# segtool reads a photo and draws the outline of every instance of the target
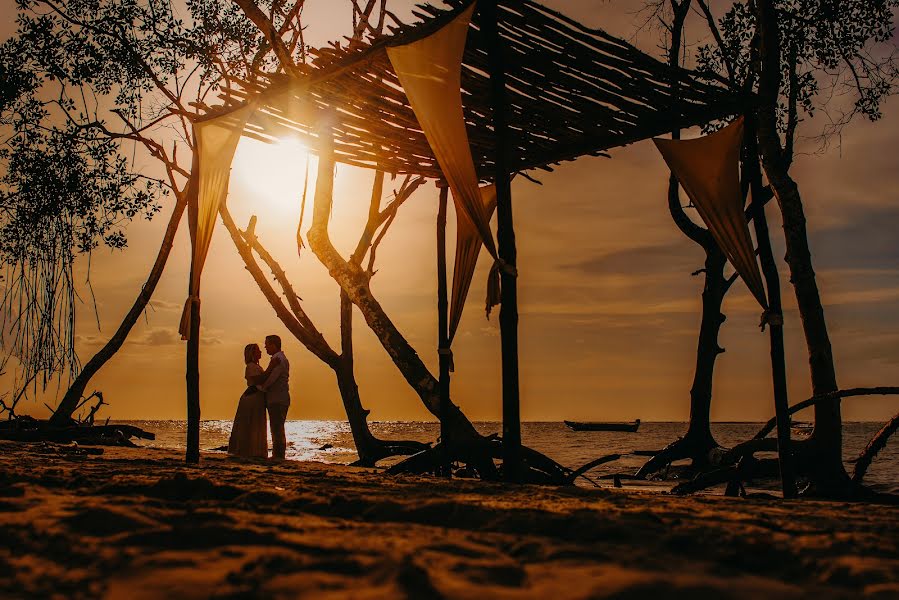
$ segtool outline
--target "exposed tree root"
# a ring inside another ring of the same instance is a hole
[[[773,438],[767,438],[761,439],[755,438],[739,444],[731,449],[724,452],[720,462],[723,465],[732,465],[737,463],[744,458],[752,455],[757,452],[777,452],[777,439]]]
[[[452,471],[454,475],[491,481],[499,479],[499,473],[485,440],[480,449],[455,445],[451,448],[447,448],[443,443],[410,456],[389,468],[386,473],[390,475],[405,474],[435,474],[442,471],[443,467],[449,462],[453,465]]]
[[[882,386],[878,387],[853,388],[816,395],[790,407],[788,412],[791,415],[803,409],[811,407],[823,402],[831,401],[835,399],[843,399],[856,396],[883,395],[899,395],[899,386]],[[772,417],[760,430],[755,436],[756,439],[764,438],[776,427],[776,417]]]
[[[889,437],[899,429],[899,413],[889,421],[882,428],[869,442],[866,447],[855,461],[855,466],[851,480],[860,484],[868,468],[873,460],[881,450],[885,447]]]
[[[637,456],[648,457],[652,457],[663,451],[661,450],[633,450],[630,454]]]
[[[728,495],[737,495],[733,490],[741,490],[741,495],[745,495],[744,483],[757,479],[777,478],[779,471],[777,461],[772,459],[758,460],[750,456],[735,464],[709,469],[698,474],[690,480],[677,485],[672,489],[672,493],[682,495],[690,494],[722,484],[728,484]]]
[[[849,502],[863,502],[883,504],[895,506],[899,506],[899,495],[880,492],[876,491],[857,482],[851,481],[840,490],[829,489],[822,492],[811,486],[802,491],[801,497],[809,499],[827,500]]]
[[[642,478],[630,473],[613,473],[609,474],[605,474],[598,477],[598,479],[603,480],[613,479],[614,480],[642,480]]]
[[[579,468],[573,471],[570,476],[570,483],[574,483],[575,480],[594,468],[603,464],[620,460],[622,456],[621,454],[611,454],[596,459],[587,463]]]
[[[728,484],[728,492],[742,488],[744,484],[756,480],[777,478],[779,474],[779,462],[775,459],[757,459],[753,453],[768,451],[772,452],[776,450],[776,439],[755,439],[743,443],[727,452],[723,458],[722,466],[702,471],[689,481],[675,486],[671,492],[677,494],[690,494],[723,484]],[[824,487],[815,484],[816,469],[819,464],[817,443],[812,439],[791,443],[791,449],[798,479],[810,482],[800,493],[800,497],[810,499],[855,502],[871,502],[894,505],[899,503],[899,496],[878,492],[851,480],[841,485]]]
[[[473,477],[489,481],[499,480],[502,472],[502,464],[498,468],[495,461],[502,458],[502,444],[498,437],[492,436],[462,445],[454,444],[449,447],[441,444],[412,456],[387,469],[387,474],[423,474],[439,472],[446,463],[459,464],[453,470],[454,475],[462,477]],[[572,485],[574,472],[539,452],[523,445],[521,451],[521,483],[527,483],[549,485]]]
[[[426,443],[408,440],[384,440],[371,436],[371,440],[366,441],[364,451],[357,450],[360,456],[358,460],[352,463],[351,466],[372,467],[376,465],[379,461],[396,456],[408,456],[417,454],[430,449],[431,445]]]
[[[699,469],[719,463],[717,458],[713,456],[713,451],[719,448],[711,437],[703,438],[696,437],[688,435],[675,441],[665,448],[658,452],[639,469],[635,476],[641,479],[646,479],[658,472],[668,467],[675,461],[688,459],[692,460],[694,466]]]

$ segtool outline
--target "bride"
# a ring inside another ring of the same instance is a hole
[[[255,344],[248,344],[244,349],[244,359],[246,364],[245,375],[248,386],[240,398],[234,420],[228,447],[228,453],[236,456],[250,458],[267,458],[268,451],[267,434],[267,424],[265,402],[265,394],[255,384],[264,372],[259,363],[262,355],[259,346]]]

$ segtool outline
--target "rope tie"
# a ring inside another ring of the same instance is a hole
[[[765,309],[761,316],[760,325],[759,323],[760,329],[764,332],[767,325],[776,326],[783,326],[784,322],[783,315],[770,309]]]
[[[516,279],[518,275],[517,268],[501,258],[496,258],[489,272],[488,279],[486,306],[486,313],[488,320],[493,307],[500,304],[501,296],[500,290],[501,284],[501,272]]]
[[[201,302],[199,295],[190,294],[185,301],[179,326],[179,333],[181,336],[182,342],[188,340],[190,336],[192,305],[196,304],[198,307]]]
[[[518,275],[517,268],[513,265],[507,262],[501,258],[497,258],[496,263],[501,271],[505,274],[517,279]]]
[[[454,372],[454,359],[452,349],[448,347],[438,347],[438,356],[448,356],[449,370],[450,372]]]

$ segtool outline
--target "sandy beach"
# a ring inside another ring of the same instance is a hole
[[[201,466],[186,466],[178,454],[163,450],[105,448],[102,455],[75,454],[52,445],[0,443],[0,569],[0,596],[16,598],[244,598],[267,597],[364,598],[689,598],[899,597],[899,509],[879,506],[702,496],[682,498],[652,493],[514,486],[413,477],[392,478],[375,471],[318,463],[251,463],[205,454]]]

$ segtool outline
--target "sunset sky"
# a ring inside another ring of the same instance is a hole
[[[542,187],[517,177],[513,190],[519,278],[521,410],[523,420],[599,419],[686,420],[695,357],[702,279],[689,274],[702,266],[703,252],[678,231],[667,212],[667,170],[651,141],[611,151],[612,158],[584,158],[537,175]],[[899,98],[886,102],[882,121],[854,121],[824,154],[813,140],[804,140],[792,171],[805,202],[814,263],[830,329],[840,387],[896,385],[899,362],[899,153]],[[271,333],[281,334],[292,366],[290,419],[344,419],[333,372],[303,348],[280,323],[246,271],[224,227],[218,225],[203,274],[201,389],[203,419],[232,418],[243,385],[242,347]],[[308,248],[298,260],[295,239],[306,154],[302,148],[269,146],[245,139],[237,150],[228,205],[241,228],[256,214],[260,239],[285,268],[314,322],[337,348],[338,288]],[[176,332],[188,280],[189,246],[185,219],[151,307],[120,352],[87,388],[102,390],[110,406],[102,414],[117,419],[185,419],[184,346]],[[380,249],[372,289],[393,320],[436,375],[436,233],[437,191],[428,183],[405,204]],[[736,283],[725,301],[721,345],[728,350],[717,361],[713,420],[763,420],[773,415],[767,335],[757,329],[760,311],[743,283]],[[155,257],[172,204],[168,199],[160,216],[129,227],[129,248],[123,252],[99,251],[93,256],[91,278],[99,309],[99,331],[86,292],[79,314],[79,352],[84,362],[108,339],[137,295]],[[496,315],[488,322],[483,313],[487,264],[481,259],[454,347],[453,399],[472,420],[497,420],[501,414],[499,329]],[[363,401],[375,420],[431,418],[357,312],[355,331],[357,377]],[[645,17],[632,12],[639,3],[621,0],[557,0],[546,3],[587,24],[626,38],[657,57],[660,52],[656,33],[632,34]],[[340,165],[337,171],[331,235],[345,256],[354,245],[365,219],[373,172]],[[806,350],[785,263],[780,262],[784,297],[791,404],[810,396]],[[345,34],[349,11],[334,12],[334,0],[307,0],[306,19],[313,44]],[[895,397],[847,399],[843,416],[848,420],[886,419],[899,410]],[[783,257],[782,229],[774,203],[768,211],[776,257]],[[826,121],[821,113],[801,126],[805,136],[818,135]],[[43,401],[52,403],[57,389],[23,411],[44,414]],[[5,15],[12,13],[13,2],[2,0]],[[705,32],[694,26],[691,44]],[[310,200],[304,227],[311,222]]]

